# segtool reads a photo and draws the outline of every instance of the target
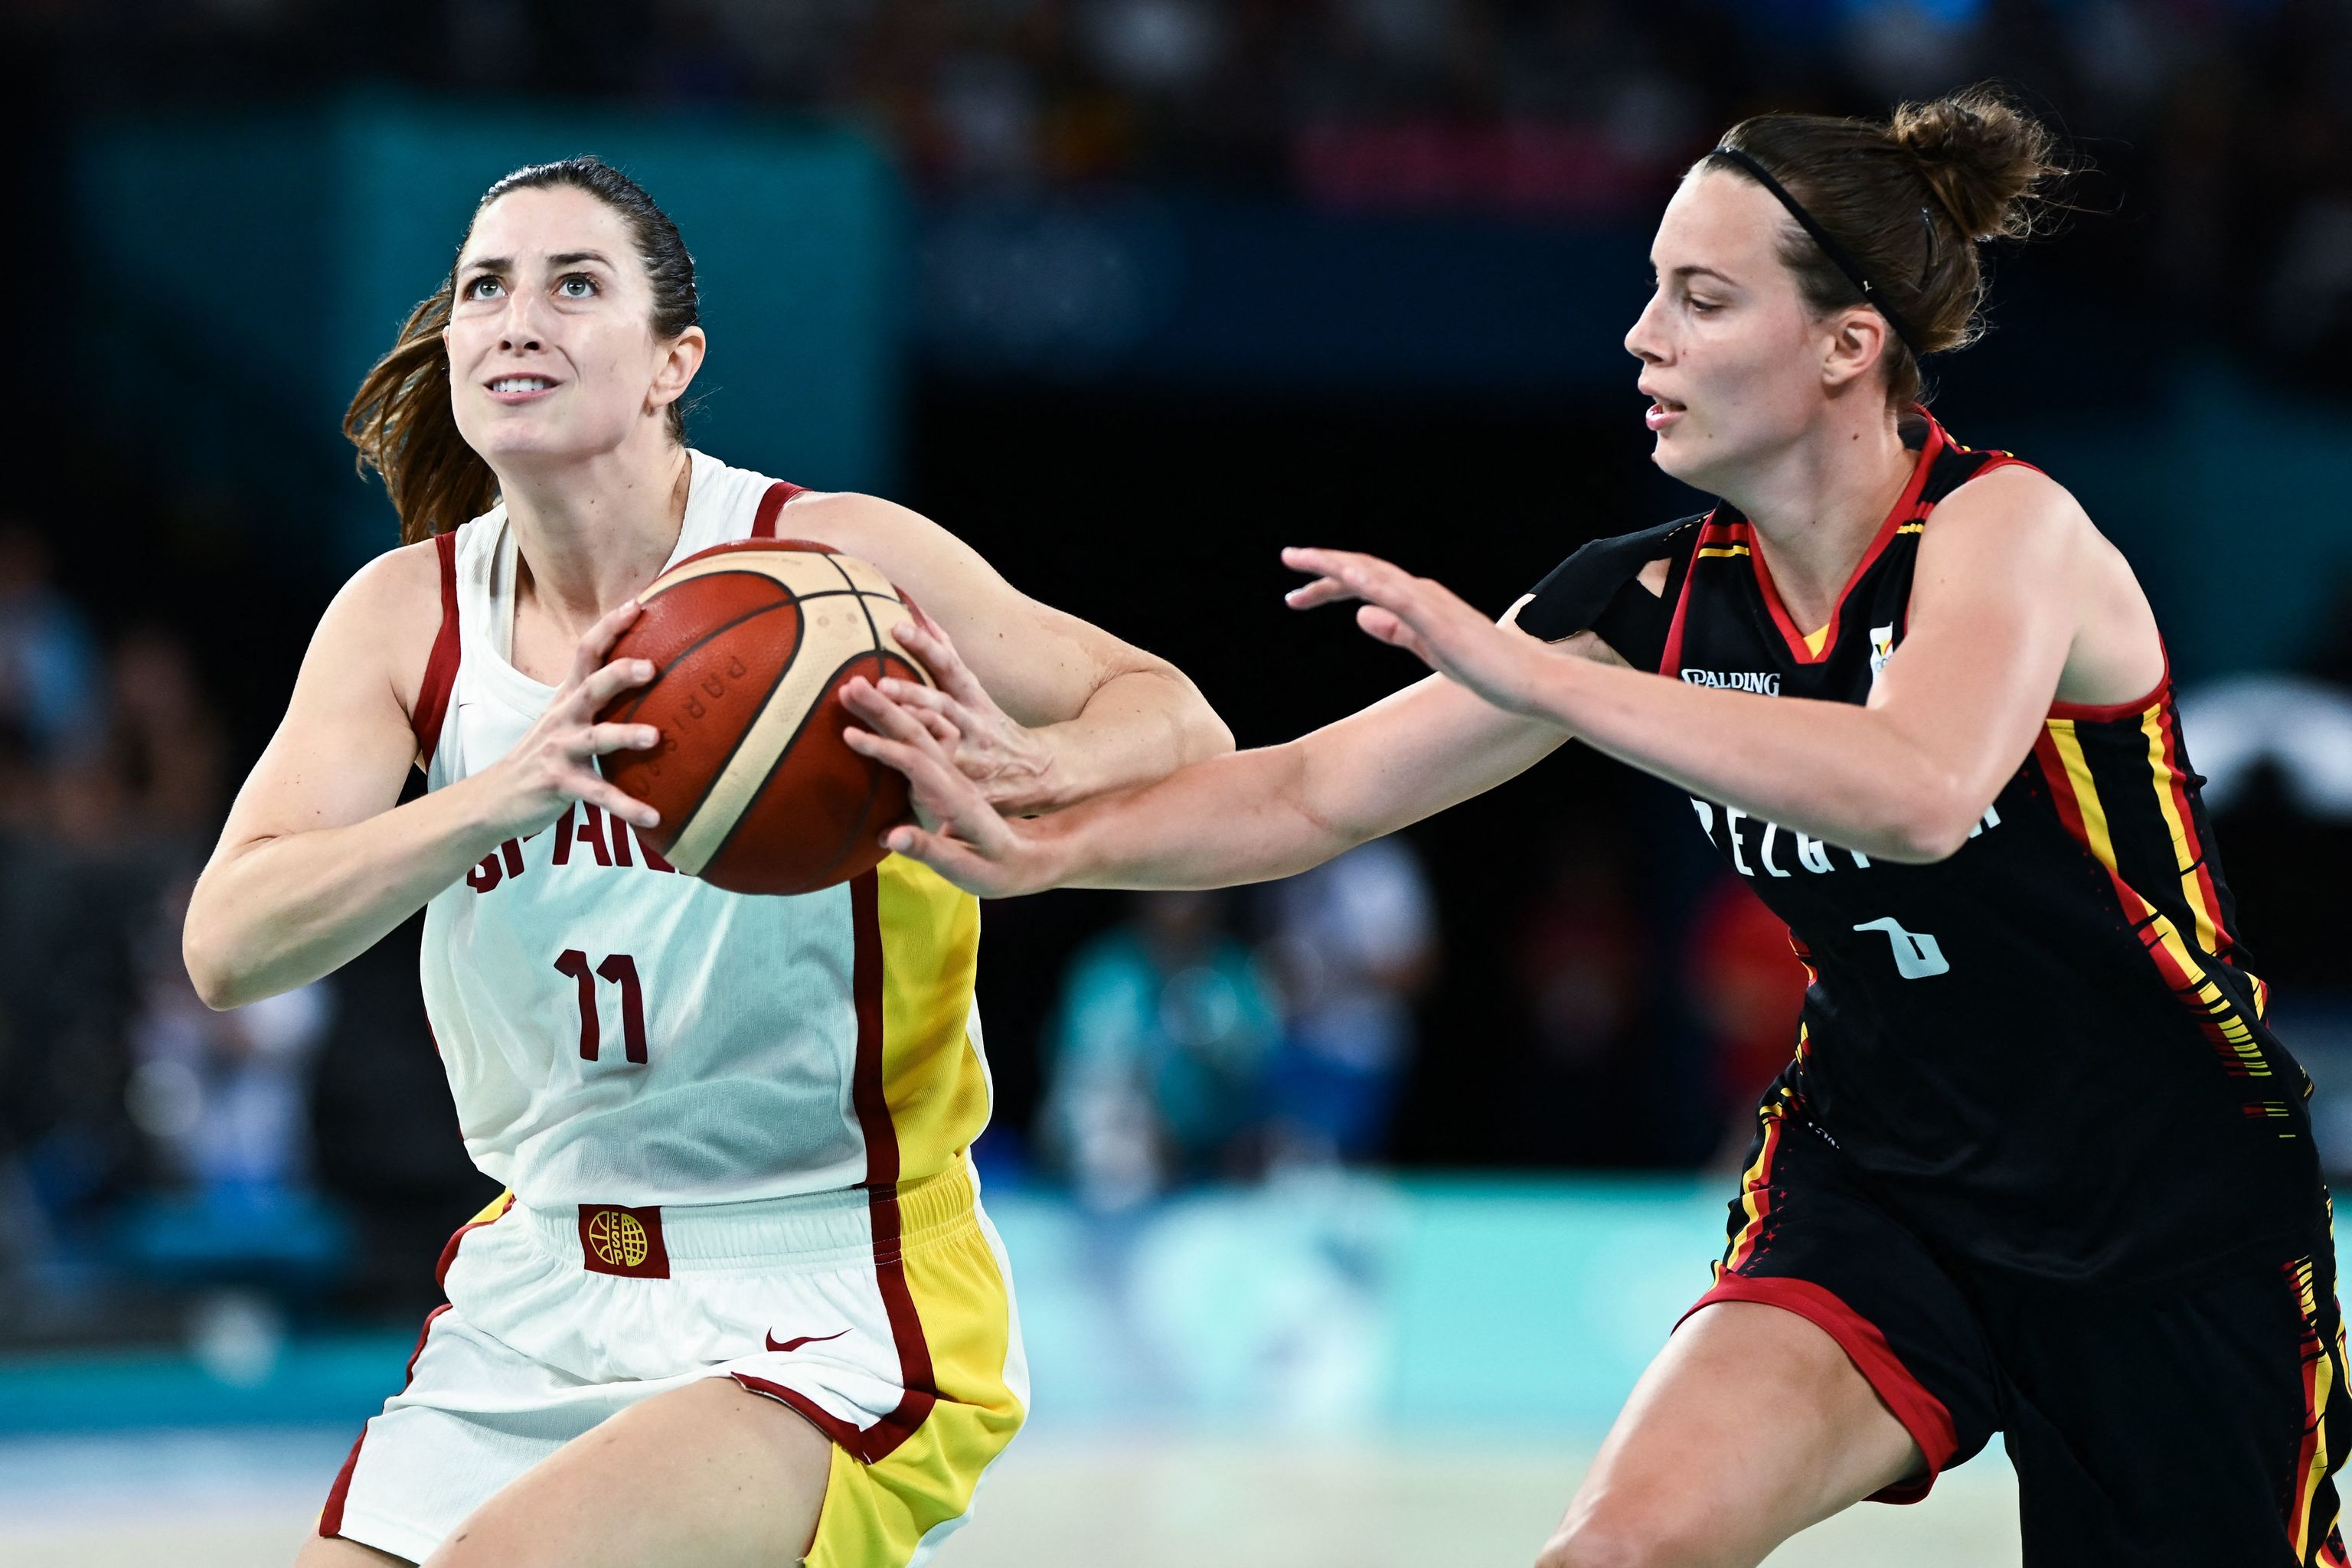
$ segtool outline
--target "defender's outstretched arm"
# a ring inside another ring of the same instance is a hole
[[[885,842],[982,896],[1002,897],[1057,886],[1112,888],[1209,888],[1274,879],[1297,873],[1486,790],[1521,773],[1570,739],[1559,725],[1502,712],[1449,679],[1433,677],[1293,742],[1197,762],[1150,786],[1113,795],[1044,820],[1006,822],[954,765],[949,742],[891,697],[860,681],[845,689],[845,700],[870,728],[847,731],[850,745],[908,773],[919,816],[937,826],[895,828]],[[1508,634],[1539,657],[1620,661],[1590,632],[1549,648],[1513,626]]]

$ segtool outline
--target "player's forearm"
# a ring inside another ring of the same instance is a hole
[[[1128,671],[1101,684],[1075,718],[1034,731],[1048,748],[1051,762],[1043,809],[1057,811],[1097,796],[1158,781],[1189,763],[1233,752],[1232,733],[1194,685],[1172,668]]]
[[[238,1006],[298,987],[331,973],[380,940],[496,847],[505,835],[488,808],[488,793],[470,779],[359,823],[276,837],[217,853],[194,890],[184,931],[184,959],[201,998],[215,1009]]]
[[[1208,889],[1276,879],[1311,868],[1362,840],[1347,827],[1317,812],[1307,797],[1309,764],[1302,743],[1234,752],[1192,763],[1149,786],[1108,795],[1021,827],[1038,845],[1045,877],[1038,885],[1120,889]]]
[[[1690,686],[1641,671],[1583,661],[1563,661],[1547,671],[1538,698],[1546,715],[1599,750],[1715,803],[1877,858],[1916,864],[1952,854],[1988,801],[1970,800],[1977,783],[1897,726],[1885,711],[1838,702],[1762,696]]]

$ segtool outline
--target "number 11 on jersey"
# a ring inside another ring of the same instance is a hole
[[[601,1037],[597,992],[597,978],[617,984],[621,994],[625,1054],[628,1063],[644,1064],[648,1060],[641,984],[632,955],[612,953],[592,970],[587,956],[581,949],[565,950],[554,962],[554,969],[575,981],[580,1019],[579,1054],[583,1060],[599,1060]]]

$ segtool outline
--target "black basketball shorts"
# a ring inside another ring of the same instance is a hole
[[[2131,1296],[1997,1283],[1949,1268],[1864,1194],[1845,1159],[1822,1131],[1768,1100],[1714,1285],[1690,1310],[1727,1300],[1763,1302],[1795,1312],[1830,1333],[1919,1445],[1925,1468],[1873,1500],[1909,1503],[1926,1496],[1941,1469],[1971,1458],[1999,1430],[2017,1472],[2026,1568],[2078,1568],[2082,1563],[2157,1568],[2347,1568],[2333,1477],[2352,1437],[2352,1409],[2330,1247],[2168,1295]]]

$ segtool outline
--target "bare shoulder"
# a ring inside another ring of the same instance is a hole
[[[1988,614],[2031,613],[2067,630],[2065,659],[2055,689],[2060,700],[2101,704],[2132,700],[2160,679],[2165,661],[2152,608],[2124,553],[2100,531],[2076,497],[2047,474],[2011,464],[1966,481],[1937,508],[1921,540],[1914,592],[1914,606],[1973,635]]]
[[[2079,547],[2098,536],[2088,514],[2071,491],[2045,473],[2022,464],[2006,464],[1965,481],[1939,504],[1921,542],[1922,554],[1943,553],[1954,546],[1979,546],[1998,541],[2012,546]]]
[[[943,527],[912,509],[877,496],[854,492],[811,493],[793,499],[779,521],[778,533],[824,543],[837,551],[867,561],[953,630],[965,616],[988,616],[1026,603],[981,553]]]
[[[937,548],[941,542],[952,542],[952,535],[919,512],[881,497],[857,492],[813,492],[795,497],[778,521],[779,534],[809,539],[890,570],[897,555]]]
[[[436,545],[428,541],[387,551],[361,567],[342,586],[321,616],[304,670],[306,679],[315,672],[331,677],[339,687],[354,679],[386,679],[404,710],[412,708],[443,617],[441,575]]]

